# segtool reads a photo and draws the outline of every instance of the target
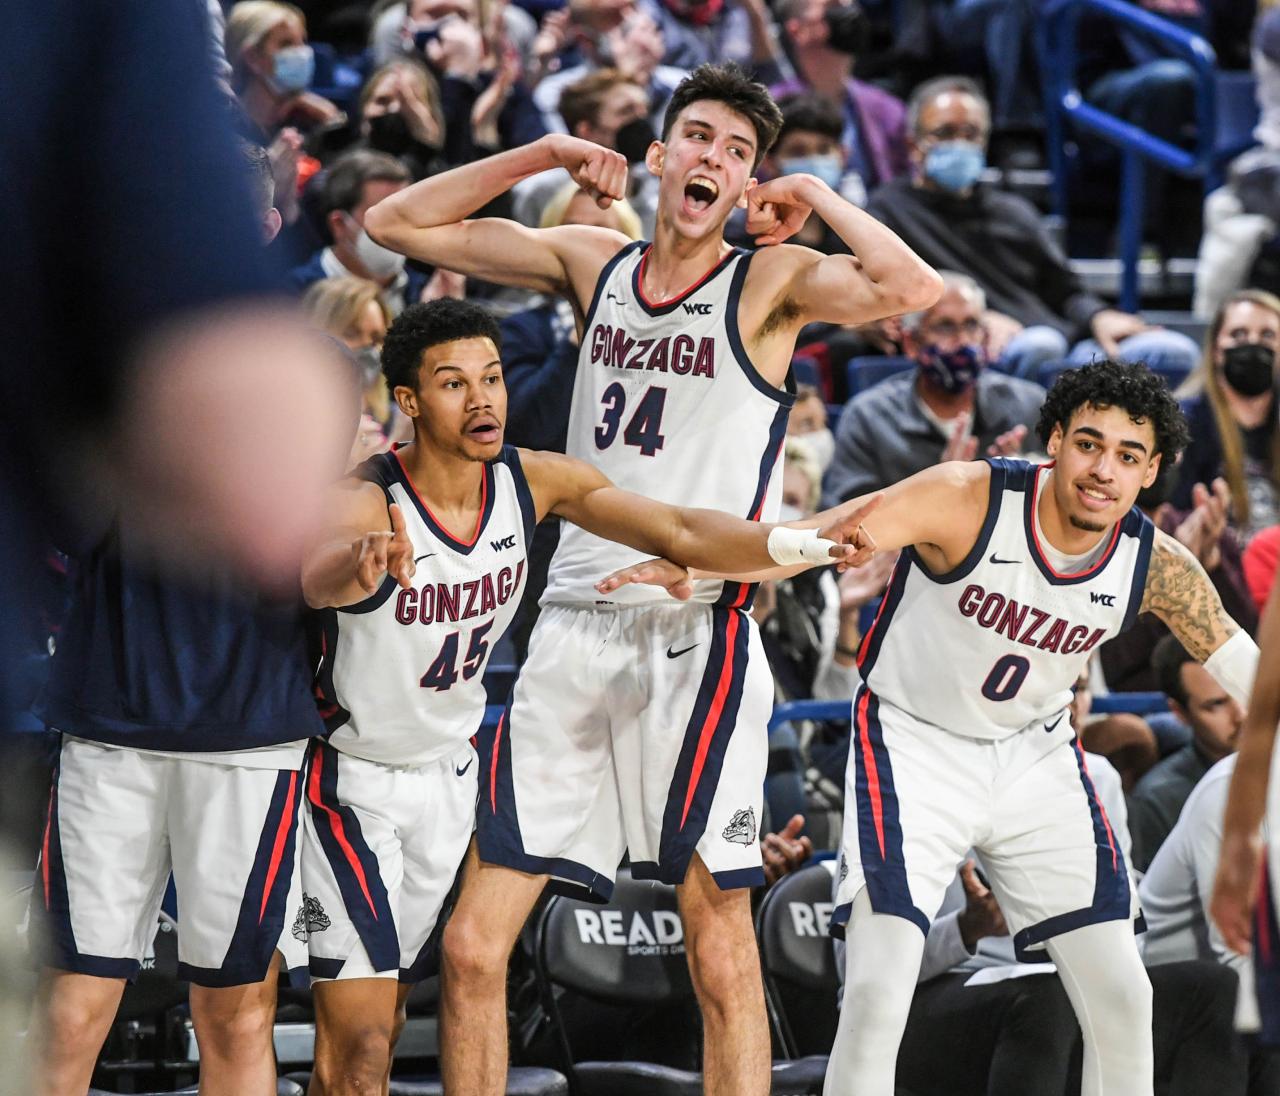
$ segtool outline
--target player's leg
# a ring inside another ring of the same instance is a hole
[[[46,968],[41,973],[35,998],[31,1027],[28,1039],[30,1068],[36,1096],[83,1096],[88,1086],[100,1050],[116,1014],[125,984],[125,978],[106,978]]]
[[[280,961],[278,952],[269,965],[266,977],[258,983],[219,988],[191,984],[189,998],[192,1020],[200,1053],[200,1096],[239,1096],[256,1093],[270,1094],[276,1078],[273,1032]]]
[[[42,964],[29,1035],[31,1077],[35,1092],[45,1096],[84,1096],[100,1049],[115,1015],[126,980],[136,974],[154,932],[169,871],[169,843],[164,820],[170,762],[164,759],[64,737],[54,775],[32,900],[33,938],[43,945]]]
[[[827,1096],[893,1096],[897,1054],[913,997],[929,923],[975,834],[983,828],[990,761],[984,744],[925,726],[863,688],[854,697],[849,760],[846,772],[845,810],[832,931],[846,940],[842,1008],[824,1090]]]
[[[316,1022],[315,1063],[309,1090],[310,1096],[364,1096],[382,1091],[392,1063],[390,1051],[395,1033],[399,985],[394,977],[365,977],[315,982],[313,988]]]
[[[845,961],[843,997],[836,1037],[830,1056],[823,1096],[893,1096],[898,1048],[905,1028],[923,955],[925,937],[918,926],[900,915],[874,913],[866,887],[854,898],[845,931]]]
[[[414,986],[401,983],[398,988],[396,998],[396,1005],[391,1036],[391,1055],[388,1060],[384,1087],[389,1084],[392,1062],[398,1041],[407,1023],[407,999]]]
[[[749,888],[722,890],[696,854],[684,882],[677,889],[688,961],[704,1024],[704,1091],[712,1096],[763,1094],[769,1092],[770,1038],[764,1004],[760,967],[751,914]]]
[[[1138,952],[1132,925],[1127,919],[1092,924],[1048,940],[1046,947],[1058,970],[1083,1032],[1084,1047],[1082,1096],[1149,1096],[1153,1092],[1152,989]]]
[[[1055,963],[1082,1029],[1085,1047],[1083,1093],[1089,1096],[1150,1096],[1153,1089],[1151,987],[1138,953],[1133,924],[1137,904],[1118,834],[1114,831],[1094,787],[1082,747],[1070,736],[1050,740],[1036,726],[998,745],[1001,767],[993,784],[994,822],[978,847],[1020,958],[1035,958],[1044,947]]]
[[[460,895],[444,931],[440,1017],[441,1068],[445,1089],[452,1096],[497,1096],[505,1091],[508,1061],[507,1010],[507,972],[509,958],[526,920],[546,884],[547,876],[531,875],[480,860],[474,843],[467,855]]]

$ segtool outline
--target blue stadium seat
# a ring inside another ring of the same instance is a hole
[[[791,367],[794,378],[797,384],[805,384],[821,390],[821,374],[818,362],[813,356],[798,354],[792,357]]]
[[[1047,389],[1053,384],[1061,373],[1074,366],[1065,361],[1052,361],[1041,364],[1037,378],[1039,384]],[[1185,381],[1190,371],[1182,368],[1159,365],[1152,369],[1161,375],[1170,389],[1174,390]]]
[[[1252,133],[1260,115],[1256,94],[1256,80],[1250,71],[1221,71],[1216,74],[1216,104],[1217,112],[1214,151],[1217,158],[1223,160],[1230,159],[1257,143]]]
[[[852,357],[847,364],[847,372],[848,390],[851,397],[855,396],[871,387],[892,376],[914,369],[916,365],[912,359],[905,357],[873,356]]]

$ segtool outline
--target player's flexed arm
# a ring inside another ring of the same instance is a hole
[[[376,484],[347,479],[335,487],[331,508],[334,518],[332,525],[305,555],[302,568],[302,590],[305,601],[312,608],[338,607],[358,603],[376,592],[388,573],[404,588],[409,588],[415,569],[412,547],[399,506],[393,503],[388,507],[385,494]]]
[[[801,530],[741,519],[715,510],[678,507],[616,488],[599,470],[582,461],[557,454],[521,450],[521,461],[534,499],[538,519],[553,513],[600,537],[678,561],[682,566],[711,570],[748,570],[775,565],[783,559],[813,563],[843,562],[853,566],[870,558],[873,549],[858,533],[861,522],[878,506],[878,495],[864,500],[860,506],[845,508],[838,520],[821,529]]]
[[[435,175],[383,200],[368,211],[365,226],[372,239],[402,254],[444,268],[495,283],[569,295],[585,309],[601,268],[629,240],[618,232],[589,226],[567,226],[536,230],[502,218],[465,219],[523,179],[548,169],[562,167],[603,206],[626,195],[627,163],[622,155],[594,143],[555,133],[529,144]]]

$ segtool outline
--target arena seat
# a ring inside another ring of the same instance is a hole
[[[1065,361],[1050,361],[1040,366],[1037,381],[1042,387],[1049,388],[1061,373],[1074,366]],[[1178,388],[1186,379],[1189,374],[1190,370],[1176,367],[1172,368],[1158,364],[1151,367],[1153,372],[1157,373],[1164,378],[1167,385],[1171,390]]]
[[[787,1057],[821,1065],[822,1071],[836,1033],[838,980],[832,942],[827,930],[833,905],[832,884],[837,861],[827,860],[809,865],[779,880],[768,892],[760,906],[756,920],[767,1006],[778,1042]]]
[[[277,1082],[276,1092],[277,1096],[304,1096],[304,1088],[294,1081],[286,1078],[280,1078]],[[198,1096],[199,1087],[194,1085],[177,1090],[170,1090],[142,1093],[137,1096]],[[101,1089],[92,1088],[88,1090],[87,1096],[115,1096],[115,1094]]]
[[[860,356],[850,358],[846,366],[848,389],[851,398],[892,376],[914,369],[916,364],[911,358],[900,356]]]

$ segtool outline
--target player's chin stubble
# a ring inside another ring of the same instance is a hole
[[[1106,524],[1093,522],[1071,515],[1069,519],[1071,525],[1076,528],[1085,531],[1096,533],[1104,532],[1107,528]]]

